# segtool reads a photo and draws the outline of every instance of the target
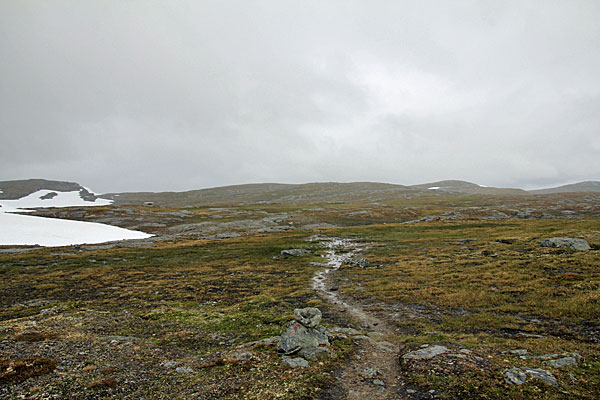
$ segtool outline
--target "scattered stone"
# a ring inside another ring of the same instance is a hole
[[[477,241],[477,238],[468,238],[466,239],[459,240],[458,242],[455,243],[462,245],[467,244],[472,242]]]
[[[366,367],[361,373],[361,375],[366,379],[373,379],[377,377],[381,373],[376,368],[372,367]]]
[[[406,392],[410,394],[414,394],[418,392],[417,391],[413,389],[407,389]]]
[[[321,321],[322,315],[321,311],[317,308],[307,307],[309,308],[297,309],[294,310],[294,314],[295,318],[298,322],[306,327],[311,328],[317,327]]]
[[[160,366],[162,367],[169,368],[175,367],[181,363],[176,361],[171,360],[167,360],[162,362],[161,362]]]
[[[302,367],[300,368],[305,368],[309,366],[309,365],[308,361],[304,359],[299,357],[295,358],[283,357],[282,362],[289,366],[293,368]]]
[[[286,258],[291,257],[297,257],[306,255],[312,253],[312,251],[303,249],[287,249],[289,250],[284,250],[280,253],[282,257]]]
[[[384,335],[383,333],[375,331],[371,331],[367,333],[367,337],[368,336],[374,339],[381,339]]]
[[[344,264],[346,264],[363,268],[370,266],[372,264],[366,258],[362,257],[358,257],[354,258],[347,258],[344,260]]]
[[[587,241],[583,239],[573,238],[569,238],[555,237],[553,238],[545,239],[540,242],[540,246],[545,247],[550,247],[555,248],[566,247],[578,251],[587,251],[591,250],[591,247]]]
[[[561,368],[567,366],[577,365],[577,359],[574,357],[564,357],[559,359],[544,361],[543,363],[554,368]]]
[[[329,348],[323,347],[309,347],[311,348],[301,349],[298,355],[308,360],[313,360],[311,361],[317,360],[329,354],[330,352]]]
[[[252,359],[253,357],[254,359],[254,354],[250,352],[240,352],[234,354],[233,357],[235,361],[247,361]]]
[[[541,380],[545,383],[552,386],[556,386],[559,384],[558,383],[554,375],[550,372],[546,370],[542,369],[525,369],[525,372],[531,376],[532,378],[536,378]]]
[[[384,351],[392,353],[396,351],[396,346],[393,344],[389,342],[383,341],[377,343],[377,346]]]
[[[187,366],[182,366],[184,367],[177,367],[175,371],[178,373],[192,373],[194,372],[193,369]]]
[[[514,367],[505,371],[505,379],[507,383],[516,385],[520,385],[526,382],[527,378],[526,373],[525,375],[524,371],[519,368]]]
[[[546,336],[539,334],[533,334],[522,332],[520,332],[516,334],[524,337],[535,338],[543,338]]]
[[[525,349],[515,349],[513,350],[509,350],[501,352],[504,353],[502,354],[507,353],[515,355],[525,355],[529,352]]]
[[[237,346],[238,348],[247,347],[251,347],[259,345],[270,345],[276,343],[277,343],[281,340],[281,336],[275,336],[251,342],[250,342]]]
[[[353,328],[343,328],[337,327],[330,330],[333,331],[333,332],[346,334],[351,336],[360,335],[360,332],[357,330]]]
[[[447,347],[439,345],[435,345],[417,350],[405,354],[401,357],[405,360],[427,360],[431,359],[448,351]]]
[[[378,379],[374,379],[373,382],[376,386],[385,387],[385,383],[382,380]]]

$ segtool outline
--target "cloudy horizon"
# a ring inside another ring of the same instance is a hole
[[[0,2],[0,180],[39,178],[76,181],[100,193],[131,191],[177,191],[246,183],[275,182],[285,183],[374,181],[409,185],[457,178],[489,186],[532,189],[600,178],[600,3],[593,1],[459,1],[453,2],[357,1],[301,2],[282,1],[122,2],[36,1]]]

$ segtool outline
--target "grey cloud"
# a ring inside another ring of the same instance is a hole
[[[531,187],[600,178],[600,47],[600,5],[596,2],[464,1],[450,3],[389,1],[290,2],[284,1],[123,2],[37,1],[4,2],[0,6],[0,162],[2,180],[35,177],[76,180],[98,191],[144,190],[180,190],[244,182],[379,181],[409,184],[448,178],[465,179],[488,185]]]

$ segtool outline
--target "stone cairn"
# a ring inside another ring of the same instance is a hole
[[[326,328],[320,325],[322,314],[318,308],[310,308],[296,309],[294,311],[295,319],[287,323],[285,331],[281,336],[277,349],[278,353],[282,356],[282,361],[286,364],[293,367],[307,367],[310,363],[306,360],[316,360],[330,353],[328,347],[330,345],[328,332]]]

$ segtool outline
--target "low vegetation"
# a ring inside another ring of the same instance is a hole
[[[372,314],[392,328],[398,379],[386,387],[388,398],[433,398],[596,399],[600,383],[600,221],[597,194],[566,194],[547,196],[430,196],[394,198],[383,201],[336,201],[314,204],[244,204],[180,209],[138,205],[98,207],[76,218],[91,221],[109,217],[124,226],[147,223],[159,237],[142,247],[80,246],[57,248],[3,249],[0,255],[0,398],[101,398],[296,399],[345,398],[348,394],[333,390],[358,354],[356,342],[342,335],[332,344],[330,357],[311,362],[309,368],[291,368],[283,364],[272,343],[254,342],[280,334],[296,307],[320,307],[325,326],[365,327],[318,296],[311,286],[311,279],[322,267],[324,249],[319,242],[306,240],[313,236],[350,238],[367,245],[362,254],[371,265],[345,264],[326,282],[340,297]],[[555,387],[533,378],[519,386],[506,382],[505,371],[511,367],[547,369],[558,379]],[[593,248],[586,252],[538,246],[541,239],[553,237],[583,237]],[[426,361],[403,361],[402,355],[428,344],[448,347],[448,353]],[[578,364],[559,368],[549,367],[541,355],[578,353]],[[280,258],[280,251],[292,248],[312,250],[308,256]],[[77,208],[39,212],[69,218],[81,210]]]

